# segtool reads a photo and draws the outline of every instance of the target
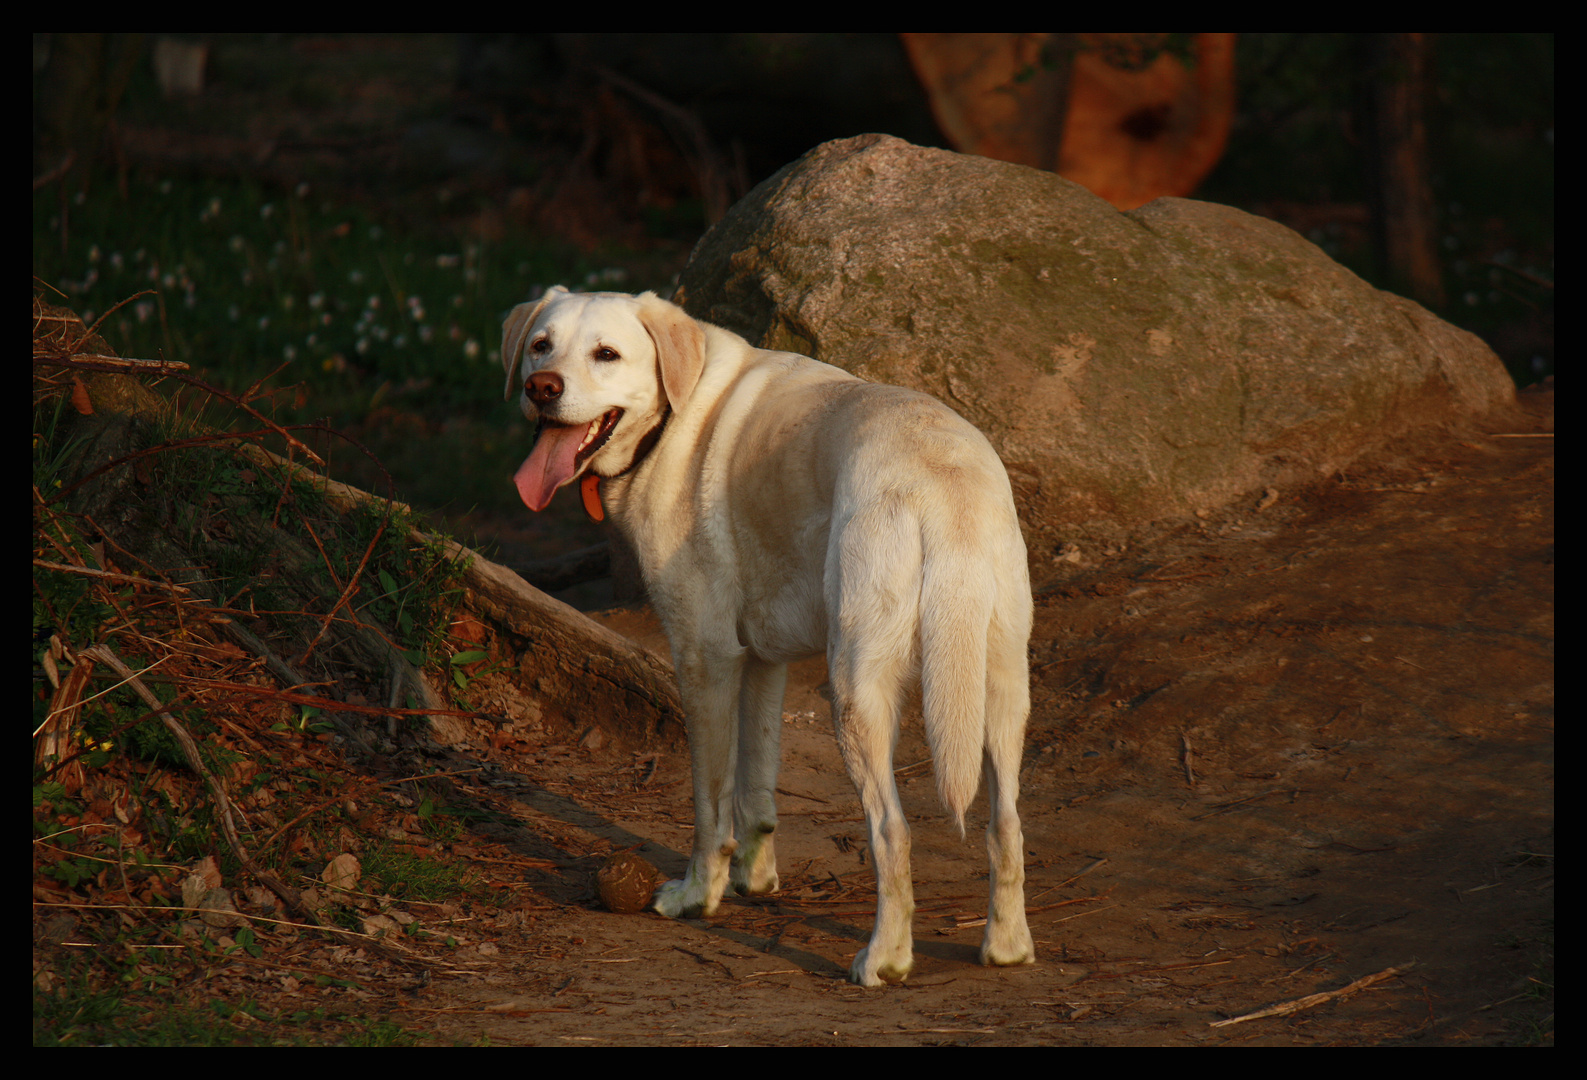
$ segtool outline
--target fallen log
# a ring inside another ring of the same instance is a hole
[[[67,312],[38,305],[35,312],[35,365],[56,373],[44,379],[70,397],[61,444],[76,447],[56,497],[39,496],[104,535],[106,556],[115,551],[115,570],[131,570],[135,560],[171,586],[190,590],[194,603],[226,609],[214,621],[251,651],[263,656],[283,683],[338,685],[351,669],[362,682],[382,687],[386,704],[431,710],[429,736],[448,745],[478,734],[477,725],[456,715],[467,703],[448,704],[447,662],[462,649],[481,648],[525,697],[581,729],[595,724],[619,740],[635,745],[682,737],[682,710],[670,666],[644,648],[528,584],[518,574],[445,537],[414,527],[411,508],[337,481],[241,438],[205,431],[159,445],[237,454],[255,476],[241,485],[254,488],[266,474],[281,476],[275,513],[260,512],[238,488],[235,466],[225,488],[202,488],[186,496],[165,481],[155,429],[171,427],[171,405],[128,372],[139,365],[102,363],[110,351]],[[355,571],[325,574],[329,564],[321,533],[297,534],[281,526],[280,513],[302,515],[287,479],[311,489],[302,506],[324,506],[333,518],[355,510],[393,511],[392,527],[406,528],[409,543],[435,551],[463,589],[455,620],[483,623],[465,647],[429,647],[431,671],[440,664],[441,677],[428,677],[389,626],[382,625],[367,602],[384,591],[361,562]],[[206,548],[246,552],[262,567],[259,580],[288,601],[261,612],[225,592],[197,550],[182,539],[198,521]],[[360,713],[331,717],[357,743],[369,743]],[[203,384],[163,367],[160,374]],[[95,360],[77,364],[76,355],[92,351]],[[183,506],[189,496],[204,505]]]
[[[508,635],[521,681],[567,717],[595,723],[616,735],[639,741],[681,734],[682,708],[671,668],[649,651],[535,587],[510,568],[491,561],[452,539],[412,528],[410,538],[419,543],[441,543],[452,559],[465,560],[463,609]],[[383,498],[328,478],[250,443],[239,449],[257,462],[291,470],[298,479],[312,483],[330,501],[348,508],[367,503],[387,504]],[[399,511],[410,511],[404,504],[393,504]]]

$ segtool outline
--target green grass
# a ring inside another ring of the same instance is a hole
[[[382,842],[369,847],[360,858],[364,879],[363,888],[372,892],[393,896],[403,902],[439,902],[456,899],[469,891],[462,864],[429,858],[399,849],[394,844]]]
[[[54,186],[35,194],[33,203],[34,271],[90,323],[121,301],[144,290],[155,290],[114,312],[101,329],[112,346],[131,356],[181,360],[236,389],[284,365],[280,379],[343,392],[367,406],[389,395],[423,389],[428,400],[449,406],[491,403],[502,316],[512,305],[551,283],[621,282],[625,274],[588,265],[555,246],[525,242],[490,244],[433,233],[401,235],[360,208],[322,197],[308,183],[277,193],[243,182],[133,177],[123,198],[109,177],[62,204]]]
[[[510,477],[529,444],[523,421],[501,398],[500,333],[507,311],[551,284],[625,290],[668,289],[673,256],[620,251],[591,255],[519,232],[490,244],[439,225],[418,225],[413,206],[400,212],[359,205],[307,183],[282,191],[235,179],[128,176],[124,196],[114,175],[102,175],[82,194],[63,199],[56,184],[33,193],[33,268],[44,300],[75,309],[89,323],[105,315],[100,333],[123,356],[183,361],[203,380],[235,392],[272,373],[268,387],[297,387],[255,404],[283,424],[326,421],[370,450],[398,481],[398,498],[426,511],[523,517]],[[388,494],[381,468],[350,444],[320,435],[308,440],[329,462],[333,477],[382,495]],[[435,218],[469,220],[456,196]],[[207,422],[224,423],[213,408]]]

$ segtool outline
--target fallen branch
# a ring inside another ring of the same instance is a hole
[[[1045,889],[1031,897],[1027,903],[1032,904],[1038,899],[1046,894],[1068,885],[1085,875],[1101,867],[1109,861],[1106,857],[1095,860],[1082,870],[1062,881]]]
[[[189,371],[190,365],[184,362],[164,360],[150,360],[134,358],[127,358],[91,353],[77,353],[70,358],[74,361],[93,365],[92,370],[110,370],[144,374],[160,374],[171,371]],[[58,363],[58,358],[40,358],[49,363]]]
[[[455,541],[414,528],[408,532],[413,542],[439,545],[447,559],[464,562],[465,608],[534,644],[522,676],[536,681],[550,677],[559,684],[549,696],[565,711],[633,717],[626,730],[642,737],[679,730],[683,710],[669,667],[643,647],[530,585],[509,568],[490,561]],[[327,478],[257,446],[243,444],[239,450],[262,465],[276,466],[311,484],[332,504],[348,507],[371,504],[408,508],[395,502]],[[426,711],[438,716],[446,711],[440,707]]]
[[[35,352],[32,363],[39,365],[123,375],[132,370],[168,376],[188,384],[208,394],[226,401],[255,419],[266,429],[281,437],[289,447],[323,469],[326,465],[321,457],[284,427],[252,407],[249,402],[258,396],[263,378],[240,395],[232,393],[180,372],[186,365],[179,362],[129,360],[97,353],[40,354]],[[112,307],[86,332],[90,338],[96,331],[99,324],[116,309]],[[52,502],[64,496],[64,491],[52,495]],[[136,296],[120,302],[124,305]]]
[[[42,568],[101,578],[107,580],[157,588],[184,595],[190,595],[192,590],[176,585],[142,576],[125,574],[34,558],[33,565]]]
[[[1397,976],[1411,969],[1415,964],[1408,964],[1401,967],[1391,967],[1379,972],[1360,978],[1340,989],[1311,995],[1224,1020],[1212,1022],[1210,1026],[1216,1028],[1267,1017],[1287,1015],[1331,1001],[1342,999],[1370,986]]]

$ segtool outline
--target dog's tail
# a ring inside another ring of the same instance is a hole
[[[978,522],[962,519],[925,521],[920,623],[923,723],[933,759],[939,794],[963,838],[965,813],[979,790],[986,735],[988,687],[988,641],[999,582],[986,550],[965,534],[977,530]]]

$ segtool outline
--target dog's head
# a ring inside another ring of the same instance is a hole
[[[515,307],[504,323],[502,356],[506,377],[505,398],[519,394],[524,415],[539,424],[535,445],[514,478],[521,497],[532,510],[543,510],[556,490],[590,469],[600,476],[616,476],[632,467],[671,408],[682,409],[692,394],[705,364],[704,331],[682,309],[647,292],[638,296],[610,293],[574,294],[557,285],[536,302]]]

